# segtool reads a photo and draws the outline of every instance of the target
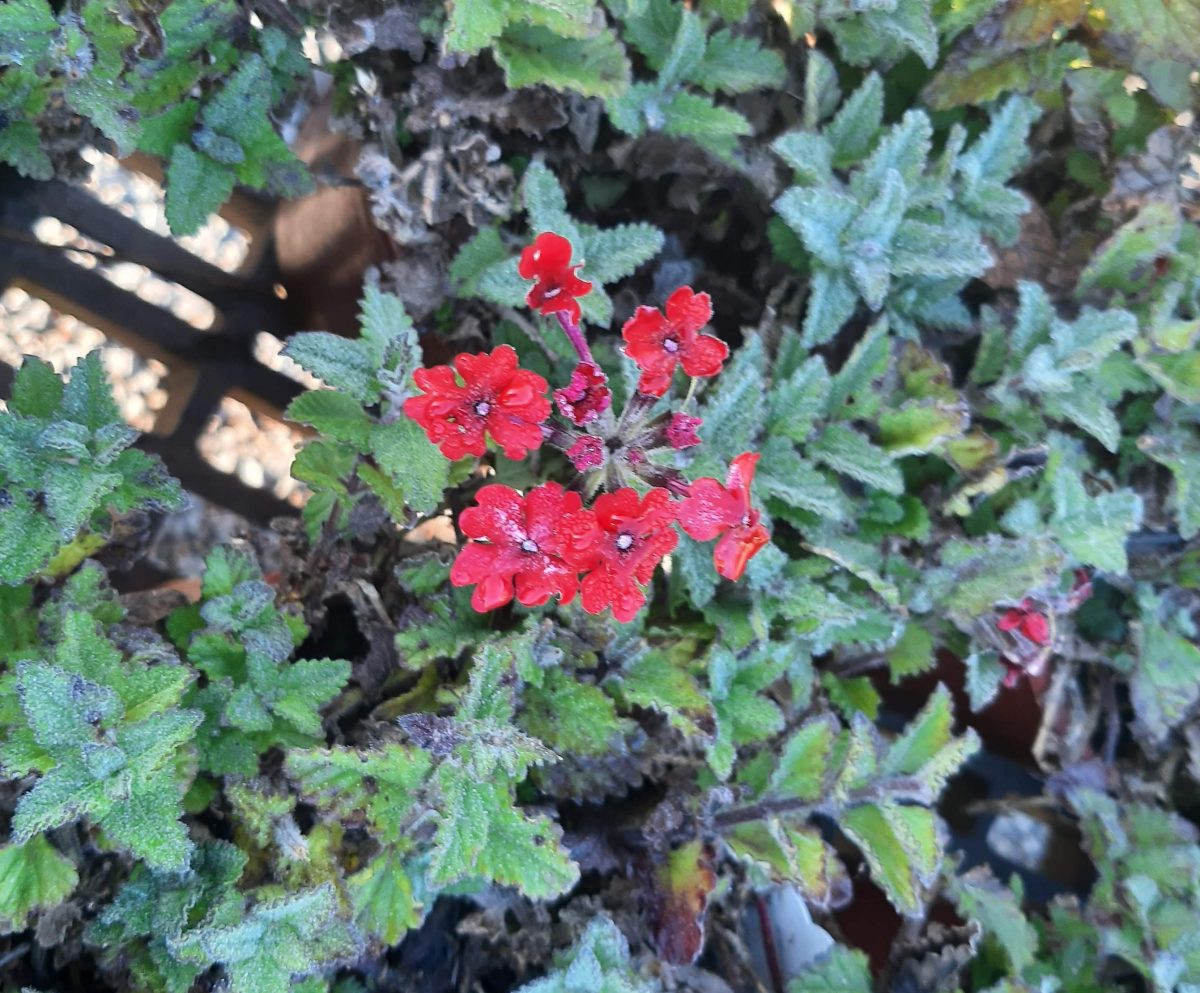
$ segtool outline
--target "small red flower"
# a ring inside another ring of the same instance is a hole
[[[556,594],[564,604],[572,600],[578,589],[578,573],[562,559],[566,541],[561,524],[566,515],[580,512],[582,501],[578,493],[565,491],[558,483],[546,482],[523,496],[515,490],[499,484],[486,485],[477,492],[477,505],[461,512],[458,525],[466,536],[473,539],[460,550],[449,575],[454,586],[476,585],[470,602],[476,611],[487,612],[509,603],[514,595],[524,606],[539,606]]]
[[[701,478],[690,484],[688,496],[679,503],[678,519],[685,532],[694,539],[704,541],[720,536],[714,550],[714,564],[719,575],[735,581],[740,579],[750,559],[769,542],[769,532],[760,522],[761,513],[750,505],[750,490],[759,455],[755,453],[743,453],[733,460],[724,485],[712,478]]]
[[[540,233],[533,243],[522,251],[518,267],[521,278],[537,280],[526,296],[526,302],[529,307],[545,315],[563,312],[569,315],[578,324],[581,312],[577,298],[589,294],[593,284],[578,277],[575,272],[582,264],[571,265],[572,247],[568,239],[552,232]]]
[[[1006,610],[997,623],[997,628],[1002,632],[1017,631],[1030,641],[1039,646],[1046,646],[1050,640],[1050,629],[1049,622],[1045,615],[1036,610],[1031,600],[1025,598],[1019,606]]]
[[[577,471],[583,472],[603,466],[606,455],[604,443],[600,438],[592,435],[582,435],[565,452]]]
[[[671,526],[676,512],[667,490],[655,487],[640,499],[634,489],[627,487],[597,497],[593,510],[569,516],[563,526],[570,536],[566,557],[572,565],[585,572],[581,585],[581,604],[588,613],[597,614],[611,606],[615,618],[623,623],[631,620],[645,603],[646,595],[643,587],[651,581],[655,569],[664,557],[675,548],[679,537]]]
[[[702,424],[703,419],[680,412],[676,412],[672,417],[666,428],[666,438],[671,447],[678,450],[686,449],[700,444],[700,440],[697,430]]]
[[[705,293],[696,293],[686,285],[674,291],[665,303],[665,315],[656,308],[641,306],[622,329],[626,354],[633,359],[642,371],[637,390],[655,396],[662,396],[668,389],[676,366],[680,364],[688,375],[694,377],[710,377],[718,374],[729,352],[728,346],[718,338],[697,333],[710,321],[712,314],[711,298]]]
[[[543,443],[541,425],[551,413],[547,382],[539,374],[518,368],[517,354],[511,346],[500,345],[490,353],[460,354],[454,359],[454,368],[445,365],[415,370],[414,380],[425,395],[410,398],[404,402],[404,412],[424,429],[431,442],[440,446],[442,454],[453,461],[467,455],[482,456],[485,452],[485,431],[491,435],[510,459],[520,459]],[[455,369],[462,380],[461,385],[456,378]]]
[[[573,371],[568,386],[555,391],[554,396],[561,413],[579,427],[594,422],[611,404],[611,392],[607,386],[607,377],[595,363],[583,361],[579,363]]]

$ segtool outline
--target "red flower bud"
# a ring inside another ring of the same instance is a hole
[[[561,413],[579,427],[596,421],[611,404],[611,392],[607,386],[607,377],[598,366],[590,362],[580,362],[573,371],[568,386],[555,391],[554,396]]]

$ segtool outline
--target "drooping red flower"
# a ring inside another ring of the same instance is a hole
[[[605,446],[601,439],[592,435],[582,435],[567,449],[565,453],[578,472],[585,472],[603,466],[606,458]]]
[[[700,444],[700,439],[697,431],[702,423],[702,419],[682,412],[675,412],[666,428],[666,438],[671,447],[678,450],[686,449]]]
[[[705,293],[697,293],[685,285],[674,291],[665,303],[665,315],[656,308],[642,306],[638,308],[622,330],[626,354],[633,359],[642,371],[637,390],[655,396],[662,396],[669,387],[676,366],[681,364],[686,374],[695,377],[710,377],[718,374],[729,351],[728,346],[718,338],[698,333],[712,318],[711,298]]]
[[[517,354],[511,346],[501,344],[490,353],[460,354],[454,359],[454,368],[445,365],[415,370],[414,380],[425,395],[410,398],[404,402],[404,412],[424,429],[431,442],[439,446],[446,457],[454,461],[466,455],[482,456],[486,451],[485,432],[490,433],[509,459],[520,459],[543,443],[541,425],[551,413],[547,380],[532,371],[519,369]]]
[[[607,376],[594,362],[579,362],[573,371],[568,385],[553,392],[560,412],[579,427],[594,422],[611,404],[612,396],[607,384]]]
[[[1050,628],[1048,618],[1036,609],[1032,601],[1025,598],[1019,606],[1007,609],[997,623],[997,629],[1003,632],[1017,631],[1030,641],[1039,646],[1046,646],[1050,640]]]
[[[577,298],[589,294],[593,284],[578,277],[576,273],[583,263],[571,265],[572,245],[567,238],[552,232],[543,232],[523,250],[519,261],[518,270],[521,278],[537,280],[527,293],[526,302],[529,307],[545,315],[563,312],[578,324],[581,312]]]
[[[688,496],[678,505],[678,519],[685,532],[695,540],[706,541],[720,536],[714,550],[714,564],[719,575],[734,581],[740,579],[750,559],[769,542],[769,533],[760,520],[762,515],[750,504],[750,491],[759,453],[743,453],[733,460],[724,485],[712,478],[701,478],[691,484]]]
[[[581,512],[582,501],[578,493],[565,491],[557,482],[544,483],[524,495],[499,483],[482,487],[476,497],[477,505],[463,510],[458,520],[462,532],[472,540],[461,549],[450,571],[453,586],[476,586],[470,602],[476,611],[487,612],[509,603],[514,595],[524,606],[539,606],[555,594],[565,603],[572,600],[578,589],[578,571],[563,560],[566,536],[561,524],[565,516]]]
[[[645,587],[651,580],[655,569],[664,557],[676,547],[678,536],[672,526],[676,512],[667,490],[655,487],[640,498],[636,490],[626,487],[597,497],[592,511],[569,516],[563,526],[569,537],[565,556],[572,565],[585,572],[581,585],[581,604],[588,613],[597,614],[611,606],[615,618],[622,622],[631,621],[646,601]]]

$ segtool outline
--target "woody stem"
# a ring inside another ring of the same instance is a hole
[[[578,323],[566,313],[559,311],[555,315],[564,332],[582,361],[598,366],[593,357],[584,335]]]

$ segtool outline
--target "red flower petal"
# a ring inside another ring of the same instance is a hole
[[[1020,626],[1021,632],[1031,641],[1040,646],[1046,646],[1050,640],[1050,628],[1048,619],[1042,613],[1032,612],[1025,615]]]
[[[684,370],[689,376],[701,378],[716,376],[721,372],[723,364],[729,353],[727,344],[714,336],[700,335],[681,350],[681,363]]]
[[[454,359],[454,368],[443,366],[416,370],[413,380],[425,395],[405,400],[404,411],[424,429],[430,441],[439,446],[446,458],[457,459],[467,455],[481,456],[486,452],[485,432],[490,433],[508,457],[518,459],[540,446],[542,439],[540,424],[546,420],[551,410],[546,381],[536,373],[519,369],[516,351],[510,346],[502,344],[490,353],[460,354]],[[455,369],[463,380],[461,384],[455,379]]]
[[[748,563],[769,541],[769,532],[758,520],[758,513],[753,511],[752,518],[753,523],[749,525],[739,525],[727,531],[717,543],[714,549],[714,565],[719,575],[732,581],[740,580]]]
[[[515,591],[518,601],[527,606],[538,606],[556,594],[565,604],[573,598],[578,588],[577,572],[561,557],[567,541],[561,526],[563,519],[580,511],[581,499],[577,493],[566,493],[558,483],[544,483],[523,497],[516,491],[496,483],[483,487],[477,495],[477,505],[461,512],[459,524],[463,533],[473,540],[461,549],[451,570],[451,582],[456,586],[476,585],[471,604],[478,611],[491,610],[510,601]]]
[[[701,329],[711,320],[713,312],[711,298],[707,293],[695,293],[690,286],[682,286],[675,290],[668,298],[665,305],[666,319],[683,334],[693,334]]]
[[[578,515],[565,525],[572,536],[565,556],[572,564],[587,571],[582,581],[582,606],[590,613],[599,613],[611,607],[615,619],[625,622],[634,617],[645,601],[644,585],[649,583],[658,564],[677,545],[678,537],[671,525],[674,518],[674,508],[666,489],[655,488],[640,499],[634,489],[626,487],[597,497],[589,521]]]
[[[997,623],[997,629],[1002,632],[1007,632],[1016,629],[1022,622],[1025,616],[1025,612],[1017,608],[1010,608],[1001,616]]]
[[[518,266],[521,278],[537,280],[527,293],[526,302],[529,307],[543,314],[566,313],[577,323],[581,313],[577,298],[585,295],[591,291],[593,284],[576,276],[576,271],[582,263],[571,266],[572,247],[569,240],[553,232],[540,233],[533,243],[522,251]]]

